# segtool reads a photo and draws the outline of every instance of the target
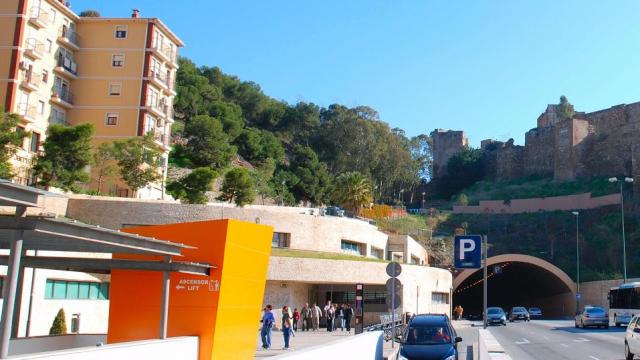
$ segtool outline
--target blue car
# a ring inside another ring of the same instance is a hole
[[[438,314],[423,314],[412,317],[408,324],[406,332],[400,341],[401,345],[397,359],[400,360],[458,360],[457,343],[462,341],[462,338],[458,337],[447,315]]]

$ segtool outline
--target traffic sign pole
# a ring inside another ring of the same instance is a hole
[[[483,328],[486,329],[487,327],[487,264],[487,235],[483,235],[483,260],[484,264],[483,277],[483,315],[484,313],[483,320]]]
[[[391,293],[392,298],[391,302],[392,322],[392,327],[391,325],[392,331],[392,338],[391,342],[392,344],[392,348],[394,348],[395,340],[395,295],[396,297],[395,290],[395,286],[393,286],[392,289],[392,295]],[[396,264],[394,261],[393,265],[394,271],[393,271],[395,274],[395,268]]]

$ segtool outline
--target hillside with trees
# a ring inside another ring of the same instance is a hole
[[[377,111],[367,106],[349,107],[338,104],[322,107],[310,102],[288,103],[266,95],[258,84],[223,73],[218,67],[199,66],[187,59],[182,58],[177,75],[177,95],[174,106],[176,122],[173,129],[174,149],[170,156],[170,165],[175,168],[195,169],[205,167],[223,179],[227,190],[233,183],[233,193],[223,193],[219,198],[242,205],[259,198],[270,198],[277,202],[291,205],[303,203],[316,205],[340,204],[357,213],[364,200],[386,203],[395,203],[401,191],[413,194],[415,189],[429,177],[431,164],[430,138],[425,134],[410,138],[400,129],[391,127],[381,119]],[[205,198],[198,196],[191,198],[180,196],[185,179],[174,179],[176,183],[168,184],[174,193],[188,202],[203,202]],[[245,175],[232,170],[233,159],[244,159],[252,165]],[[211,185],[199,180],[201,185],[197,191],[206,191]]]

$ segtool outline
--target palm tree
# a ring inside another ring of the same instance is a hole
[[[336,178],[336,184],[332,194],[333,201],[350,211],[356,216],[359,211],[359,209],[365,205],[372,203],[373,199],[372,184],[369,179],[359,172],[355,171],[353,172],[347,172],[340,175]]]

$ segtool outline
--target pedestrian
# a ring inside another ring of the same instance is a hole
[[[322,312],[319,306],[318,307],[316,303],[314,303],[312,309],[311,307],[311,311],[313,330],[315,331],[319,330],[319,321],[322,315]]]
[[[459,307],[459,313],[458,320],[462,320],[464,310],[462,306],[461,305],[457,306]]]
[[[272,305],[267,305],[264,310],[264,312],[261,320],[262,322],[261,332],[262,348],[266,350],[271,347],[271,335],[273,326],[275,322],[275,318],[272,312]]]
[[[344,311],[343,309],[344,320],[347,332],[350,333],[351,327],[351,320],[353,316],[353,310],[348,303],[347,305],[346,303]]]
[[[336,329],[339,324],[341,331],[344,331],[345,324],[344,319],[344,304],[339,304],[341,305],[337,308],[336,315],[338,325],[336,325]]]
[[[330,299],[325,306],[324,308],[326,320],[326,327],[328,332],[334,331],[333,330],[333,325],[335,314],[334,308],[332,305]]]
[[[289,310],[288,306],[284,306],[282,310],[283,317],[282,318],[282,324],[281,328],[283,333],[284,339],[284,345],[283,350],[289,350],[290,346],[290,338],[292,334],[292,319]]]
[[[311,329],[312,325],[312,318],[311,313],[312,313],[311,309],[308,304],[309,303],[305,303],[304,308],[303,306],[301,314],[302,320],[302,330],[304,331],[308,331]]]
[[[459,319],[460,307],[459,305],[456,305],[454,309],[454,313],[453,316],[454,320],[458,320]]]
[[[293,330],[296,331],[298,330],[298,323],[300,318],[300,314],[297,308],[294,308],[293,317]]]

